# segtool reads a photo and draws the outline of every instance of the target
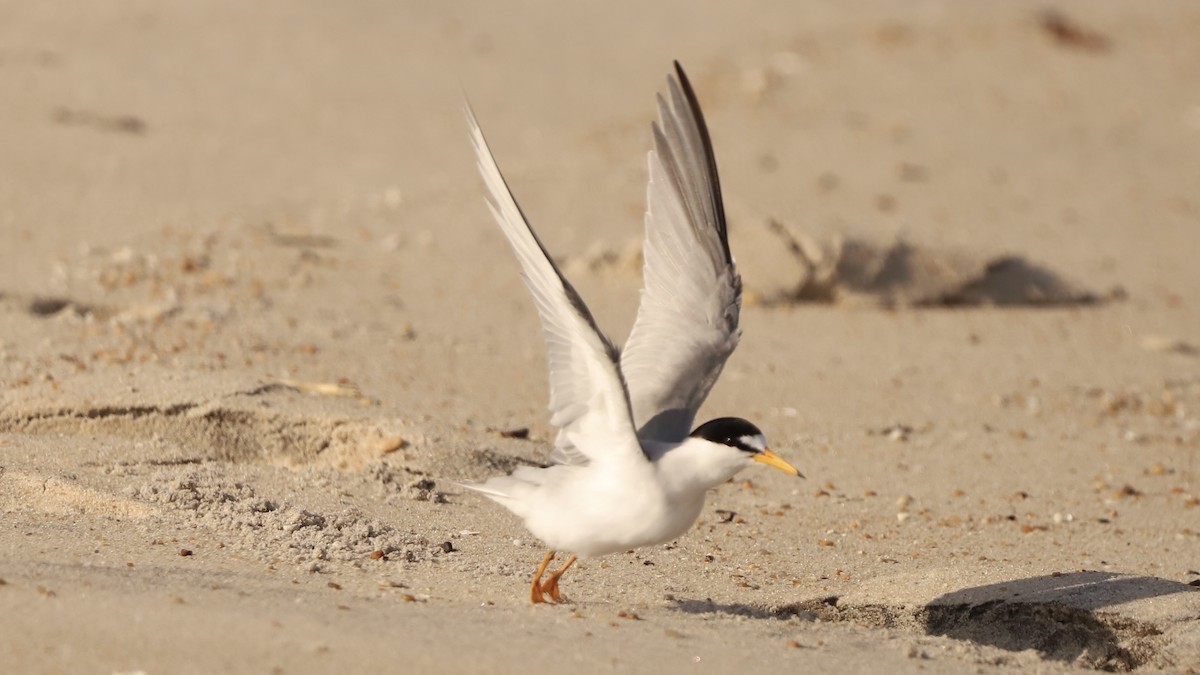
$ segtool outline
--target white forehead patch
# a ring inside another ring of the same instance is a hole
[[[748,447],[753,448],[761,452],[766,449],[766,443],[765,438],[761,435],[751,435],[749,436],[743,436],[739,438],[740,442]]]

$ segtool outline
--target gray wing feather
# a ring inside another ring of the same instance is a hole
[[[644,286],[637,318],[620,361],[628,387],[635,424],[643,441],[679,442],[689,435],[696,415],[738,342],[741,282],[729,250],[726,223],[714,153],[698,101],[680,65],[675,63],[677,78],[668,77],[668,97],[658,97],[660,123],[653,126],[655,149],[650,152],[644,256]]]
[[[597,327],[588,309],[576,291],[549,257],[512,195],[489,149],[469,104],[466,110],[479,170],[490,193],[489,208],[520,262],[523,278],[533,297],[543,329],[549,363],[551,423],[560,429],[552,460],[565,463],[619,460],[645,461],[645,455],[636,437],[626,387],[620,372],[618,352]]]

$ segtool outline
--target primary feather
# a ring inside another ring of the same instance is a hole
[[[525,282],[534,299],[543,330],[549,361],[551,423],[560,429],[558,446],[570,448],[581,459],[592,461],[646,459],[635,434],[626,387],[619,369],[617,351],[597,327],[586,305],[549,256],[529,225],[502,176],[471,109],[466,107],[479,170],[490,193],[489,207],[519,260]]]
[[[677,78],[668,78],[668,99],[658,98],[660,122],[653,126],[655,149],[650,152],[644,251],[644,287],[637,318],[621,358],[621,368],[628,384],[634,420],[643,441],[678,442],[689,436],[696,414],[738,342],[741,283],[729,249],[726,223],[712,143],[695,95],[679,63],[675,63]]]

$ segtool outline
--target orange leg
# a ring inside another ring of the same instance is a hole
[[[541,582],[542,577],[557,553],[553,549],[546,553],[542,562],[536,571],[532,581],[531,592],[531,603],[536,604],[546,602],[543,593]],[[558,598],[554,598],[556,602]]]
[[[560,577],[576,562],[577,557],[573,554],[560,569],[552,573],[548,578],[541,586],[541,592],[548,594],[555,603],[560,602],[565,599],[561,594],[558,587]]]

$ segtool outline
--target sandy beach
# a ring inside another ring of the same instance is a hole
[[[1093,2],[581,3],[190,2],[0,3],[0,574],[0,671],[7,673],[518,673],[581,672],[1047,673],[1200,671],[1200,39],[1200,4]],[[567,604],[530,606],[527,580],[545,551],[507,510],[456,485],[545,461],[552,444],[544,347],[535,311],[510,250],[486,209],[461,106],[465,92],[525,213],[608,333],[622,342],[637,310],[649,127],[674,58],[686,67],[705,110],[720,166],[734,251],[747,287],[740,344],[700,415],[750,418],[808,479],[750,469],[711,493],[697,526],[673,543],[583,561],[562,580]]]

